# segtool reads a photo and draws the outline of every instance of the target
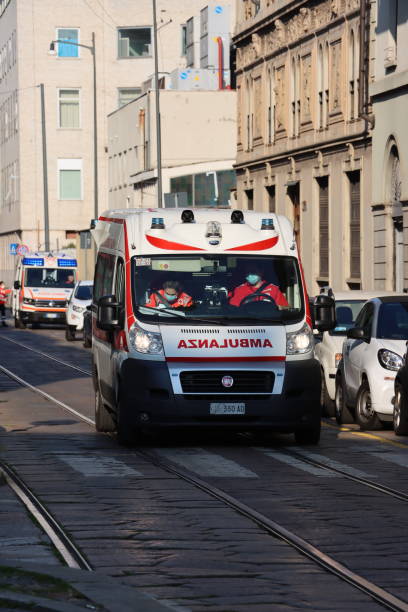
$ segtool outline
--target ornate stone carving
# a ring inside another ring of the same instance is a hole
[[[331,44],[331,68],[330,73],[331,77],[330,90],[330,112],[337,112],[341,111],[341,41],[339,40]]]
[[[311,86],[312,64],[312,59],[311,54],[302,57],[301,64],[301,96],[302,122],[307,122],[311,120]]]
[[[282,67],[277,68],[275,74],[275,90],[274,88],[276,109],[275,116],[276,125],[275,127],[276,131],[285,129],[285,86],[285,66],[280,66]]]
[[[286,45],[296,41],[306,34],[326,25],[344,14],[359,8],[360,0],[325,0],[313,8],[304,7],[300,8],[297,14],[284,23],[281,19],[276,19],[273,24],[273,29],[264,35],[252,34],[251,41],[246,45],[237,49],[237,68],[242,67],[250,63],[262,55],[271,53]],[[244,0],[245,14],[252,18],[254,15],[252,7],[254,6],[251,0]],[[263,0],[262,7],[273,6],[274,0]]]
[[[263,115],[262,110],[262,102],[263,98],[262,93],[262,80],[260,76],[253,80],[254,109],[254,138],[258,139],[262,137],[262,119]]]

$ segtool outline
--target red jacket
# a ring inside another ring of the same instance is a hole
[[[249,283],[245,282],[237,287],[229,293],[229,303],[234,306],[240,306],[245,297],[257,292],[259,288],[257,288]],[[262,295],[266,295],[272,298],[275,302],[277,306],[288,306],[288,302],[283,294],[277,286],[272,284],[267,284],[262,290],[261,294],[255,297],[253,301],[259,301],[262,299]],[[265,284],[264,279],[261,284]]]
[[[193,305],[193,301],[191,297],[187,293],[181,292],[177,297],[175,301],[168,305],[173,308],[184,307],[189,307]],[[151,307],[157,307],[161,303],[163,304],[155,293],[152,293],[149,300],[146,304],[146,306]],[[158,292],[165,300],[165,292],[162,288]]]
[[[11,290],[10,289],[0,288],[0,305],[5,305],[7,302],[7,297],[11,292]]]

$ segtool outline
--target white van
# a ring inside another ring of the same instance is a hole
[[[65,315],[67,303],[70,298],[76,280],[77,260],[65,253],[48,253],[36,252],[27,254],[17,259],[12,301],[12,314],[17,328],[24,328],[28,322],[37,327],[41,323],[60,323],[65,324]]]
[[[117,431],[119,443],[133,443],[143,429],[193,427],[212,427],[242,430],[276,430],[295,433],[297,443],[317,443],[320,435],[320,367],[314,356],[314,342],[307,294],[292,227],[287,218],[273,214],[212,209],[125,209],[106,212],[96,223],[93,233],[98,249],[93,291],[93,376],[96,397],[95,410],[96,429],[100,431]],[[315,324],[321,331],[334,327],[334,301],[326,296],[317,296],[315,308]]]

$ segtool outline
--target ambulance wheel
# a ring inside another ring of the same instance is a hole
[[[14,320],[15,328],[18,329],[25,329],[26,327],[26,326],[22,320],[22,319],[16,316],[15,316]]]
[[[129,411],[123,399],[118,398],[117,406],[116,425],[117,439],[120,445],[125,446],[133,446],[142,440],[142,431],[129,422]]]
[[[96,431],[101,432],[110,432],[115,431],[115,424],[110,413],[109,412],[103,402],[103,399],[99,390],[99,388],[95,393],[95,425]]]
[[[67,341],[74,341],[75,339],[75,328],[72,326],[67,325],[65,329],[65,337]]]
[[[297,430],[294,432],[296,444],[301,445],[317,445],[320,439],[321,427],[320,420],[317,426],[309,429],[301,429]]]

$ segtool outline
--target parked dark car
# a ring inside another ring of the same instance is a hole
[[[397,373],[394,384],[395,394],[394,400],[393,423],[394,431],[396,435],[408,435],[408,373],[407,354],[404,357],[404,363]],[[408,341],[407,343],[407,351],[408,349]]]
[[[91,306],[87,306],[83,316],[83,346],[86,348],[90,348],[92,345],[92,317]]]

